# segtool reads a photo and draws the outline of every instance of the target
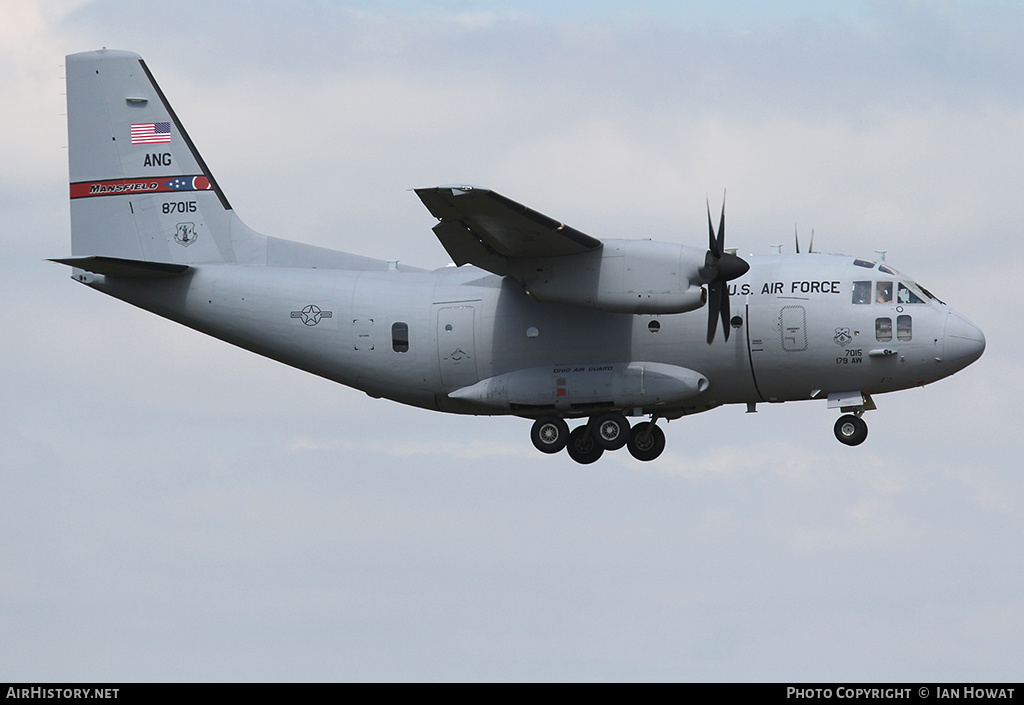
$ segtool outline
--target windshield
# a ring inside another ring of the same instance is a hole
[[[900,272],[885,264],[863,259],[855,259],[853,264],[864,269],[875,269],[883,275],[890,275],[893,279],[880,277],[873,280],[859,280],[853,282],[853,290],[852,303],[857,304],[924,304],[931,300],[945,304],[925,288],[915,282],[907,280],[899,281]]]
[[[925,289],[914,282],[906,281],[898,283],[897,300],[898,303],[912,304],[923,303],[929,300],[935,300],[942,304],[937,298]]]
[[[917,304],[924,303],[927,297],[915,284],[903,282],[898,283],[897,298],[897,302],[903,304]]]

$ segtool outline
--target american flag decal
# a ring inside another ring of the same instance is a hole
[[[156,122],[154,123],[131,124],[131,144],[141,144],[170,143],[171,139],[170,122]]]

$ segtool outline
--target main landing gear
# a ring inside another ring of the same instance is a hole
[[[649,461],[659,457],[665,447],[665,435],[653,421],[639,423],[632,427],[624,415],[618,412],[610,412],[590,418],[588,422],[570,432],[566,423],[562,418],[553,416],[542,417],[533,424],[531,439],[538,450],[551,454],[559,452],[564,448],[573,460],[582,464],[590,464],[599,459],[605,451],[614,451],[626,447],[633,457],[642,461]]]

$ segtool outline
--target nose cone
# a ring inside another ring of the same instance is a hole
[[[945,361],[954,371],[962,369],[980,358],[986,347],[985,336],[979,328],[958,313],[950,311],[946,323],[944,345]]]

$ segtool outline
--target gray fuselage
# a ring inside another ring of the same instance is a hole
[[[729,341],[704,342],[706,316],[696,312],[671,315],[640,315],[612,313],[532,300],[517,283],[472,267],[417,270],[356,271],[265,266],[197,265],[188,274],[156,283],[84,274],[81,278],[102,291],[239,346],[370,394],[424,408],[456,413],[540,415],[544,406],[501,409],[447,396],[452,392],[517,370],[549,369],[553,384],[561,376],[598,371],[611,364],[640,361],[672,365],[701,373],[710,383],[706,390],[680,404],[623,411],[672,417],[706,410],[722,404],[802,400],[855,390],[871,395],[927,384],[959,371],[982,353],[985,338],[976,327],[893,270],[848,256],[816,254],[749,257],[750,272],[730,284],[733,331]],[[564,416],[591,415],[594,405],[560,407]],[[880,303],[875,294],[889,285],[890,301]],[[855,289],[871,293],[857,301]]]

